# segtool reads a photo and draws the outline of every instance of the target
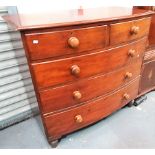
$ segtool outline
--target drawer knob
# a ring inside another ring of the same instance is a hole
[[[75,48],[77,48],[79,46],[79,42],[78,38],[74,37],[72,37],[68,39],[68,43],[70,47]]]
[[[128,53],[129,56],[134,57],[136,55],[136,51],[132,49],[130,49]]]
[[[76,115],[75,118],[76,123],[80,123],[83,122],[83,119],[81,115]]]
[[[79,66],[75,65],[74,64],[71,68],[71,73],[76,76],[78,76],[80,74],[80,70]]]
[[[129,94],[125,93],[123,96],[124,99],[128,100],[130,98]]]
[[[136,34],[134,35],[138,34],[139,30],[139,27],[138,26],[134,26],[132,27],[130,32],[132,33],[130,34]]]
[[[74,91],[73,94],[74,99],[78,100],[82,98],[82,93],[81,95],[80,91]]]
[[[131,78],[132,77],[132,73],[128,72],[126,72],[125,77],[126,78]]]

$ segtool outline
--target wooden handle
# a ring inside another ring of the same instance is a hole
[[[79,66],[75,65],[74,64],[71,68],[71,73],[76,76],[78,76],[80,74],[80,70]]]
[[[152,11],[155,11],[155,6],[152,6]]]
[[[80,91],[74,91],[73,94],[74,99],[78,100],[82,98],[82,93],[81,95]]]
[[[81,115],[77,115],[76,117],[75,115],[75,119],[76,123],[80,123],[83,122],[83,119]]]
[[[131,34],[136,34],[134,35],[138,34],[139,30],[139,27],[137,26],[133,26],[130,31]]]
[[[128,72],[126,72],[125,77],[126,78],[131,78],[132,77],[132,73]]]
[[[79,42],[78,38],[74,37],[72,37],[68,39],[68,43],[70,47],[75,48],[77,48],[79,46]]]
[[[130,49],[128,53],[129,56],[134,57],[136,55],[136,51],[132,49]]]
[[[124,99],[128,100],[130,98],[129,94],[125,93],[123,96]]]

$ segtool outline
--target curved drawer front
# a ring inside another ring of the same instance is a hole
[[[109,115],[122,107],[137,96],[138,92],[139,78],[136,80],[120,90],[109,95],[108,96],[91,101],[79,107],[73,108],[64,112],[51,115],[44,117],[45,123],[45,125],[48,130],[48,135],[54,139],[65,134],[76,130],[95,122]]]
[[[105,51],[101,51],[101,52],[84,55],[73,57],[63,59],[59,59],[54,61],[50,61],[39,63],[35,63],[31,64],[34,75],[37,85],[38,89],[65,83],[83,78],[95,75],[101,73],[105,73],[110,72],[115,69],[119,68],[127,64],[138,60],[143,54],[143,53],[145,46],[146,38],[145,38],[133,43]]]
[[[150,18],[145,18],[141,19],[127,22],[124,22],[113,24],[110,25],[110,45],[113,45],[121,43],[128,41],[129,41],[142,37],[146,35],[148,35],[149,31],[150,22]]]
[[[109,36],[107,28],[107,26],[99,26],[97,27],[93,27],[76,29],[51,32],[35,33],[25,34],[25,36],[28,48],[29,55],[31,60],[34,60],[48,58],[56,56],[60,56],[63,55],[76,53],[95,49],[99,49],[103,48],[107,45]]]
[[[41,91],[39,92],[40,96],[42,109],[42,113],[44,114],[52,112],[73,106],[78,105],[82,102],[92,99],[110,92],[111,91],[115,91],[113,90],[117,89],[124,84],[132,80],[138,76],[139,76],[140,72],[141,63],[141,59],[140,59],[135,63],[133,63],[125,67],[111,73],[94,77],[86,79],[80,80],[71,84],[58,87]]]

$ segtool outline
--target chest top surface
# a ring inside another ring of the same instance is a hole
[[[68,10],[64,10],[55,12],[35,14],[16,14],[4,16],[2,17],[17,30],[26,30],[44,28],[68,26],[78,25],[95,23],[102,22],[118,21],[120,20],[146,16],[153,14],[153,12],[151,11],[140,9],[135,8],[115,7],[102,7],[98,8],[80,9]]]

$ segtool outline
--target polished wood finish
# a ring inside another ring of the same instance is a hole
[[[154,81],[155,75],[155,15],[153,15],[151,20],[151,24],[150,27],[148,40],[147,47],[145,53],[143,62],[142,67],[141,77],[139,91],[139,96],[140,96],[150,91],[155,89],[155,79]],[[142,6],[137,8],[141,8],[143,10],[150,10],[155,11],[154,9],[155,7],[151,6]]]
[[[136,61],[141,57],[143,56],[143,52],[145,48],[146,40],[146,38],[144,38],[140,40],[133,43],[132,43],[118,47],[119,48],[109,49],[104,51],[100,51],[95,53],[77,56],[63,59],[59,59],[54,61],[49,61],[38,63],[32,63],[32,67],[37,85],[38,89],[47,88],[47,87],[56,85],[77,80],[83,78],[84,78],[95,75],[95,74],[106,73],[115,69],[122,67],[126,64]],[[135,57],[131,57],[127,55],[130,49],[134,49],[136,52]],[[75,72],[73,75],[73,69],[69,69],[74,65],[76,65],[76,69],[79,68],[80,72],[78,70],[78,76],[75,75]]]
[[[42,109],[42,113],[46,115],[48,113],[52,113],[59,110],[64,110],[62,109],[74,106],[79,105],[86,101],[97,97],[108,93],[118,88],[126,83],[127,83],[135,78],[140,74],[141,70],[140,71],[142,60],[140,59],[133,63],[128,65],[118,70],[117,70],[105,75],[105,74],[100,75],[93,77],[88,78],[90,79],[85,79],[74,82],[70,84],[52,88],[51,89],[47,89],[39,92],[41,101]],[[80,92],[81,96],[76,98],[78,98],[78,100],[73,97],[73,93],[76,91]],[[127,73],[132,73],[132,77],[125,78]]]
[[[3,17],[16,29],[21,31],[24,46],[37,98],[46,135],[50,144],[56,146],[60,138],[64,135],[96,122],[128,104],[138,96],[139,81],[141,70],[142,61],[144,56],[144,51],[146,47],[150,22],[150,18],[153,12],[135,8],[108,7],[104,8],[102,8],[72,10],[60,11],[56,13],[37,15],[13,15]]]
[[[54,139],[60,138],[60,134],[61,136],[74,131],[88,125],[93,123],[107,116],[113,112],[119,109],[125,105],[137,96],[139,83],[138,78],[132,83],[131,83],[125,87],[124,87],[118,91],[116,91],[112,94],[102,97],[95,99],[75,108],[70,109],[63,112],[52,115],[47,116],[43,119],[45,119],[46,128],[48,129],[48,135],[52,137]],[[126,97],[124,100],[124,94],[126,94],[126,93],[130,95],[130,98],[126,99]],[[79,120],[78,122],[74,119],[77,115],[82,121]]]
[[[137,39],[143,36],[148,35],[149,31],[150,22],[150,18],[145,18],[143,19],[135,20],[127,22],[112,24],[110,28],[110,44],[113,45],[120,43],[127,42],[125,41],[130,41],[136,39]]]
[[[99,49],[104,48],[107,44],[109,39],[107,27],[108,26],[102,26],[85,28],[77,29],[72,29],[54,32],[52,31],[40,33],[36,32],[37,33],[26,33],[25,37],[28,47],[29,57],[30,55],[31,60],[33,60],[47,58],[51,57],[64,55],[69,54],[81,53],[87,50]],[[39,43],[34,43],[34,41],[36,41]]]
[[[2,17],[11,24],[14,29],[22,31],[26,30],[31,30],[42,29],[60,27],[74,26],[76,25],[81,26],[87,24],[101,23],[110,22],[118,22],[121,20],[132,20],[136,18],[147,17],[153,14],[153,12],[152,11],[148,11],[141,9],[135,8],[115,7],[97,7],[99,8],[94,8],[80,9],[80,12],[79,9],[55,11],[50,13],[45,14],[15,14],[7,16]]]
[[[148,62],[143,65],[142,73],[141,82],[140,89],[138,90],[142,93],[143,92],[151,91],[150,90],[155,88],[155,67],[154,69],[155,65],[155,60]]]

